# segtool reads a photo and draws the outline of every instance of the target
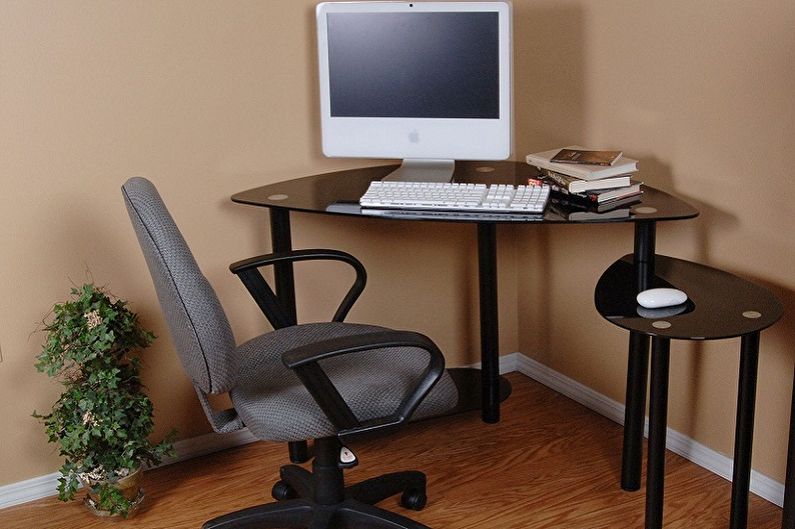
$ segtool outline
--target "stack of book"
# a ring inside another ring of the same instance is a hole
[[[527,155],[526,160],[528,164],[538,167],[544,180],[550,185],[556,202],[581,208],[605,211],[637,201],[642,192],[641,183],[632,179],[632,175],[637,171],[637,160],[626,157],[619,151],[602,151],[590,150],[577,146],[562,148]]]

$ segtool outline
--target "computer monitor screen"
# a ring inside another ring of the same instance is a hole
[[[331,117],[446,118],[499,118],[498,15],[492,12],[456,13],[332,13],[327,16],[330,103]]]
[[[452,160],[506,159],[511,153],[511,100],[510,8],[506,2],[345,2],[319,4],[317,11],[320,76],[321,121],[323,152],[328,156],[383,158],[403,158],[403,163],[447,167],[452,175]]]

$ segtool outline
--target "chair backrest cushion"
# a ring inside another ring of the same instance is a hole
[[[199,268],[187,244],[153,184],[148,179],[135,177],[128,180],[122,187],[125,203],[155,286],[158,298],[173,340],[182,364],[195,386],[206,393],[224,393],[234,386],[237,376],[234,337],[227,318],[215,292]]]

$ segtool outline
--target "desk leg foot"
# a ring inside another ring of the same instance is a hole
[[[474,410],[482,409],[482,392],[480,387],[482,382],[480,370],[468,368],[452,368],[447,370],[454,382],[458,390],[459,400],[457,406],[449,413],[452,414]],[[511,393],[512,389],[510,382],[502,376],[498,376],[498,394],[499,402],[506,400]]]
[[[629,341],[625,414],[622,459],[621,489],[634,492],[640,488],[642,464],[646,398],[647,388],[647,374],[649,362],[649,340],[647,336],[631,331]]]
[[[655,336],[652,340],[652,359],[650,393],[650,418],[647,471],[645,529],[661,529],[663,520],[665,453],[667,421],[668,387],[670,356],[670,339]]]
[[[759,346],[759,331],[742,336],[741,349],[737,412],[735,436],[734,463],[732,483],[732,493],[730,523],[730,529],[746,529],[747,523],[753,434]]]

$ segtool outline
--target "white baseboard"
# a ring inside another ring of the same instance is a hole
[[[176,455],[163,460],[161,466],[185,460],[256,441],[256,438],[246,429],[226,434],[211,433],[188,439],[181,440],[174,443]],[[0,509],[27,502],[51,496],[56,495],[60,471],[49,474],[10,484],[0,487]]]
[[[51,496],[57,493],[58,478],[61,476],[60,471],[49,474],[2,486],[0,486],[0,508],[4,508],[46,497]]]
[[[500,357],[500,374],[518,371],[555,391],[618,423],[623,424],[624,406],[584,385],[553,370],[519,352]],[[731,479],[733,460],[668,427],[667,434],[667,449],[726,479]],[[229,434],[219,434],[211,433],[193,438],[181,440],[175,443],[176,456],[163,461],[163,465],[181,461],[256,441],[246,428]],[[59,471],[0,487],[0,509],[57,494]],[[756,471],[752,471],[750,488],[753,493],[779,506],[783,506],[784,485]],[[649,427],[646,420],[646,432]]]
[[[623,424],[625,406],[572,379],[567,377],[532,359],[521,353],[512,353],[509,362],[515,365],[515,370],[533,379],[555,391],[618,423]],[[709,471],[731,481],[733,463],[732,459],[695,441],[687,436],[669,427],[667,431],[666,448]],[[783,505],[784,489],[783,484],[759,472],[752,470],[750,485],[750,491],[780,507]],[[646,418],[645,432],[648,436],[648,418]]]

